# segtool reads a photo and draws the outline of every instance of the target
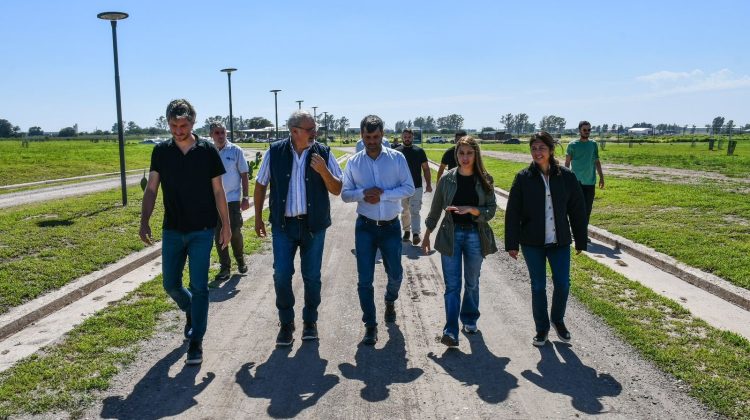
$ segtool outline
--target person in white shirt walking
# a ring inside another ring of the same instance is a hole
[[[365,149],[355,154],[349,161],[344,171],[343,180],[342,199],[346,202],[356,202],[358,216],[355,226],[355,241],[358,277],[358,293],[366,331],[362,343],[373,346],[377,341],[377,321],[373,286],[376,251],[380,250],[388,279],[385,296],[385,311],[384,318],[386,322],[394,322],[396,318],[395,303],[397,299],[403,275],[401,260],[402,247],[400,222],[398,217],[401,211],[401,200],[414,194],[414,185],[408,165],[403,153],[382,146],[384,124],[380,116],[368,115],[361,121],[360,128]]]
[[[217,149],[226,172],[221,178],[226,196],[232,232],[231,246],[233,255],[235,259],[239,273],[245,274],[248,270],[244,257],[244,241],[241,229],[243,225],[242,211],[249,209],[248,180],[249,167],[241,148],[227,140],[226,130],[222,122],[211,122],[209,129],[210,135]],[[218,222],[215,232],[215,241],[220,263],[220,271],[215,278],[216,282],[228,280],[231,272],[231,261],[228,247],[223,248],[219,246],[222,223]]]

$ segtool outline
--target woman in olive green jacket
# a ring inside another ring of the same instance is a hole
[[[475,139],[469,136],[460,138],[456,145],[457,168],[449,170],[438,182],[429,214],[425,221],[427,229],[421,246],[425,254],[429,253],[431,246],[430,236],[444,213],[434,244],[434,249],[441,253],[441,261],[446,290],[444,295],[446,315],[446,321],[441,342],[450,347],[458,346],[458,322],[460,317],[464,333],[476,333],[479,315],[479,279],[482,262],[484,257],[497,251],[494,235],[488,223],[494,216],[497,208],[492,179],[487,172],[482,162],[479,146]],[[463,264],[464,295],[461,301],[462,268]]]

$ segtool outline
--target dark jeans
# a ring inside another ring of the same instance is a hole
[[[592,210],[593,203],[595,196],[595,185],[586,185],[580,184],[583,192],[586,211],[587,217],[586,222],[589,223],[590,217]]]
[[[162,240],[162,256],[163,286],[168,295],[175,301],[180,309],[191,314],[193,332],[192,333],[192,340],[201,341],[206,331],[209,301],[208,282],[208,274],[213,233],[211,229],[184,233],[173,230],[164,230]],[[183,272],[186,261],[188,259],[190,281],[188,290],[183,285]]]
[[[459,329],[458,324],[459,318],[464,325],[475,325],[480,315],[479,306],[479,282],[480,272],[483,260],[479,235],[477,228],[462,228],[457,226],[454,231],[453,256],[440,255],[445,285],[444,301],[445,301],[446,322],[443,333],[449,333],[458,338]],[[462,272],[463,265],[463,280],[464,290],[463,299],[461,299]]]
[[[531,281],[532,303],[532,310],[537,332],[549,331],[551,322],[563,322],[569,293],[570,279],[570,246],[549,246],[551,247],[521,245],[523,255],[527,265]],[[547,315],[546,270],[546,262],[549,261],[552,274],[552,279],[554,286],[550,316]]]
[[[293,322],[295,317],[294,310],[295,299],[292,284],[292,278],[295,272],[294,265],[295,257],[298,247],[300,251],[302,277],[304,286],[304,305],[302,317],[304,322],[317,322],[318,314],[317,309],[321,300],[321,268],[326,230],[324,229],[313,233],[308,230],[306,219],[286,218],[284,230],[281,225],[273,226],[272,239],[274,262],[274,284],[276,295],[276,304],[280,322],[285,323]]]
[[[238,265],[244,264],[244,243],[241,229],[243,225],[243,221],[240,206],[240,202],[228,202],[229,217],[232,235],[230,244],[235,260]],[[231,268],[231,260],[229,254],[229,246],[223,249],[219,243],[221,227],[222,227],[220,218],[215,231],[214,239],[222,270]]]
[[[373,287],[376,252],[380,250],[384,267],[388,278],[385,295],[385,301],[392,302],[397,300],[402,280],[403,272],[401,261],[402,246],[401,237],[401,226],[398,220],[388,225],[378,226],[372,223],[367,223],[363,217],[358,217],[355,226],[355,242],[358,277],[358,294],[363,315],[362,320],[366,326],[377,326],[377,321]]]

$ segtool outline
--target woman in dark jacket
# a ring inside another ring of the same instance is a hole
[[[543,346],[547,341],[550,321],[561,341],[569,343],[571,336],[564,322],[564,317],[569,293],[571,229],[575,240],[576,253],[586,250],[587,242],[586,212],[581,188],[574,174],[566,168],[560,166],[554,155],[555,143],[549,133],[542,131],[530,137],[531,165],[517,174],[511,188],[505,218],[505,249],[513,259],[517,259],[520,244],[531,280],[532,298],[532,309],[536,330],[532,343],[536,346]],[[548,260],[550,265],[554,287],[550,316],[547,315],[546,266]]]
[[[441,262],[446,290],[444,295],[446,319],[441,342],[450,347],[458,347],[459,318],[463,324],[464,333],[477,333],[477,321],[480,315],[479,308],[479,280],[482,262],[484,257],[497,251],[493,232],[487,221],[493,218],[497,207],[491,178],[483,165],[478,143],[472,137],[464,136],[456,142],[456,154],[458,167],[450,170],[439,179],[428,216],[425,220],[426,230],[421,246],[425,254],[429,253],[431,246],[430,236],[443,216],[433,247],[441,253]],[[461,299],[462,282],[464,287],[463,299]]]

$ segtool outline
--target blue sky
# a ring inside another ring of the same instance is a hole
[[[465,116],[465,128],[500,127],[500,114],[526,112],[534,123],[549,113],[567,118],[569,128],[582,118],[597,124],[630,124],[641,121],[704,125],[719,114],[742,125],[750,122],[750,65],[747,48],[750,1],[731,1],[527,2],[489,1],[383,1],[362,3],[353,1],[147,1],[139,0],[101,1],[3,0],[0,4],[0,117],[26,130],[35,124],[50,132],[78,123],[80,130],[110,129],[116,118],[111,31],[109,23],[96,18],[97,13],[110,10],[129,12],[130,17],[117,25],[124,120],[151,127],[172,98],[186,97],[196,106],[200,123],[209,116],[228,114],[226,76],[220,68],[237,67],[232,79],[234,116],[274,118],[272,89],[283,89],[279,94],[279,119],[284,120],[297,106],[296,100],[356,123],[367,113],[379,114],[391,128],[396,121],[455,113]]]

